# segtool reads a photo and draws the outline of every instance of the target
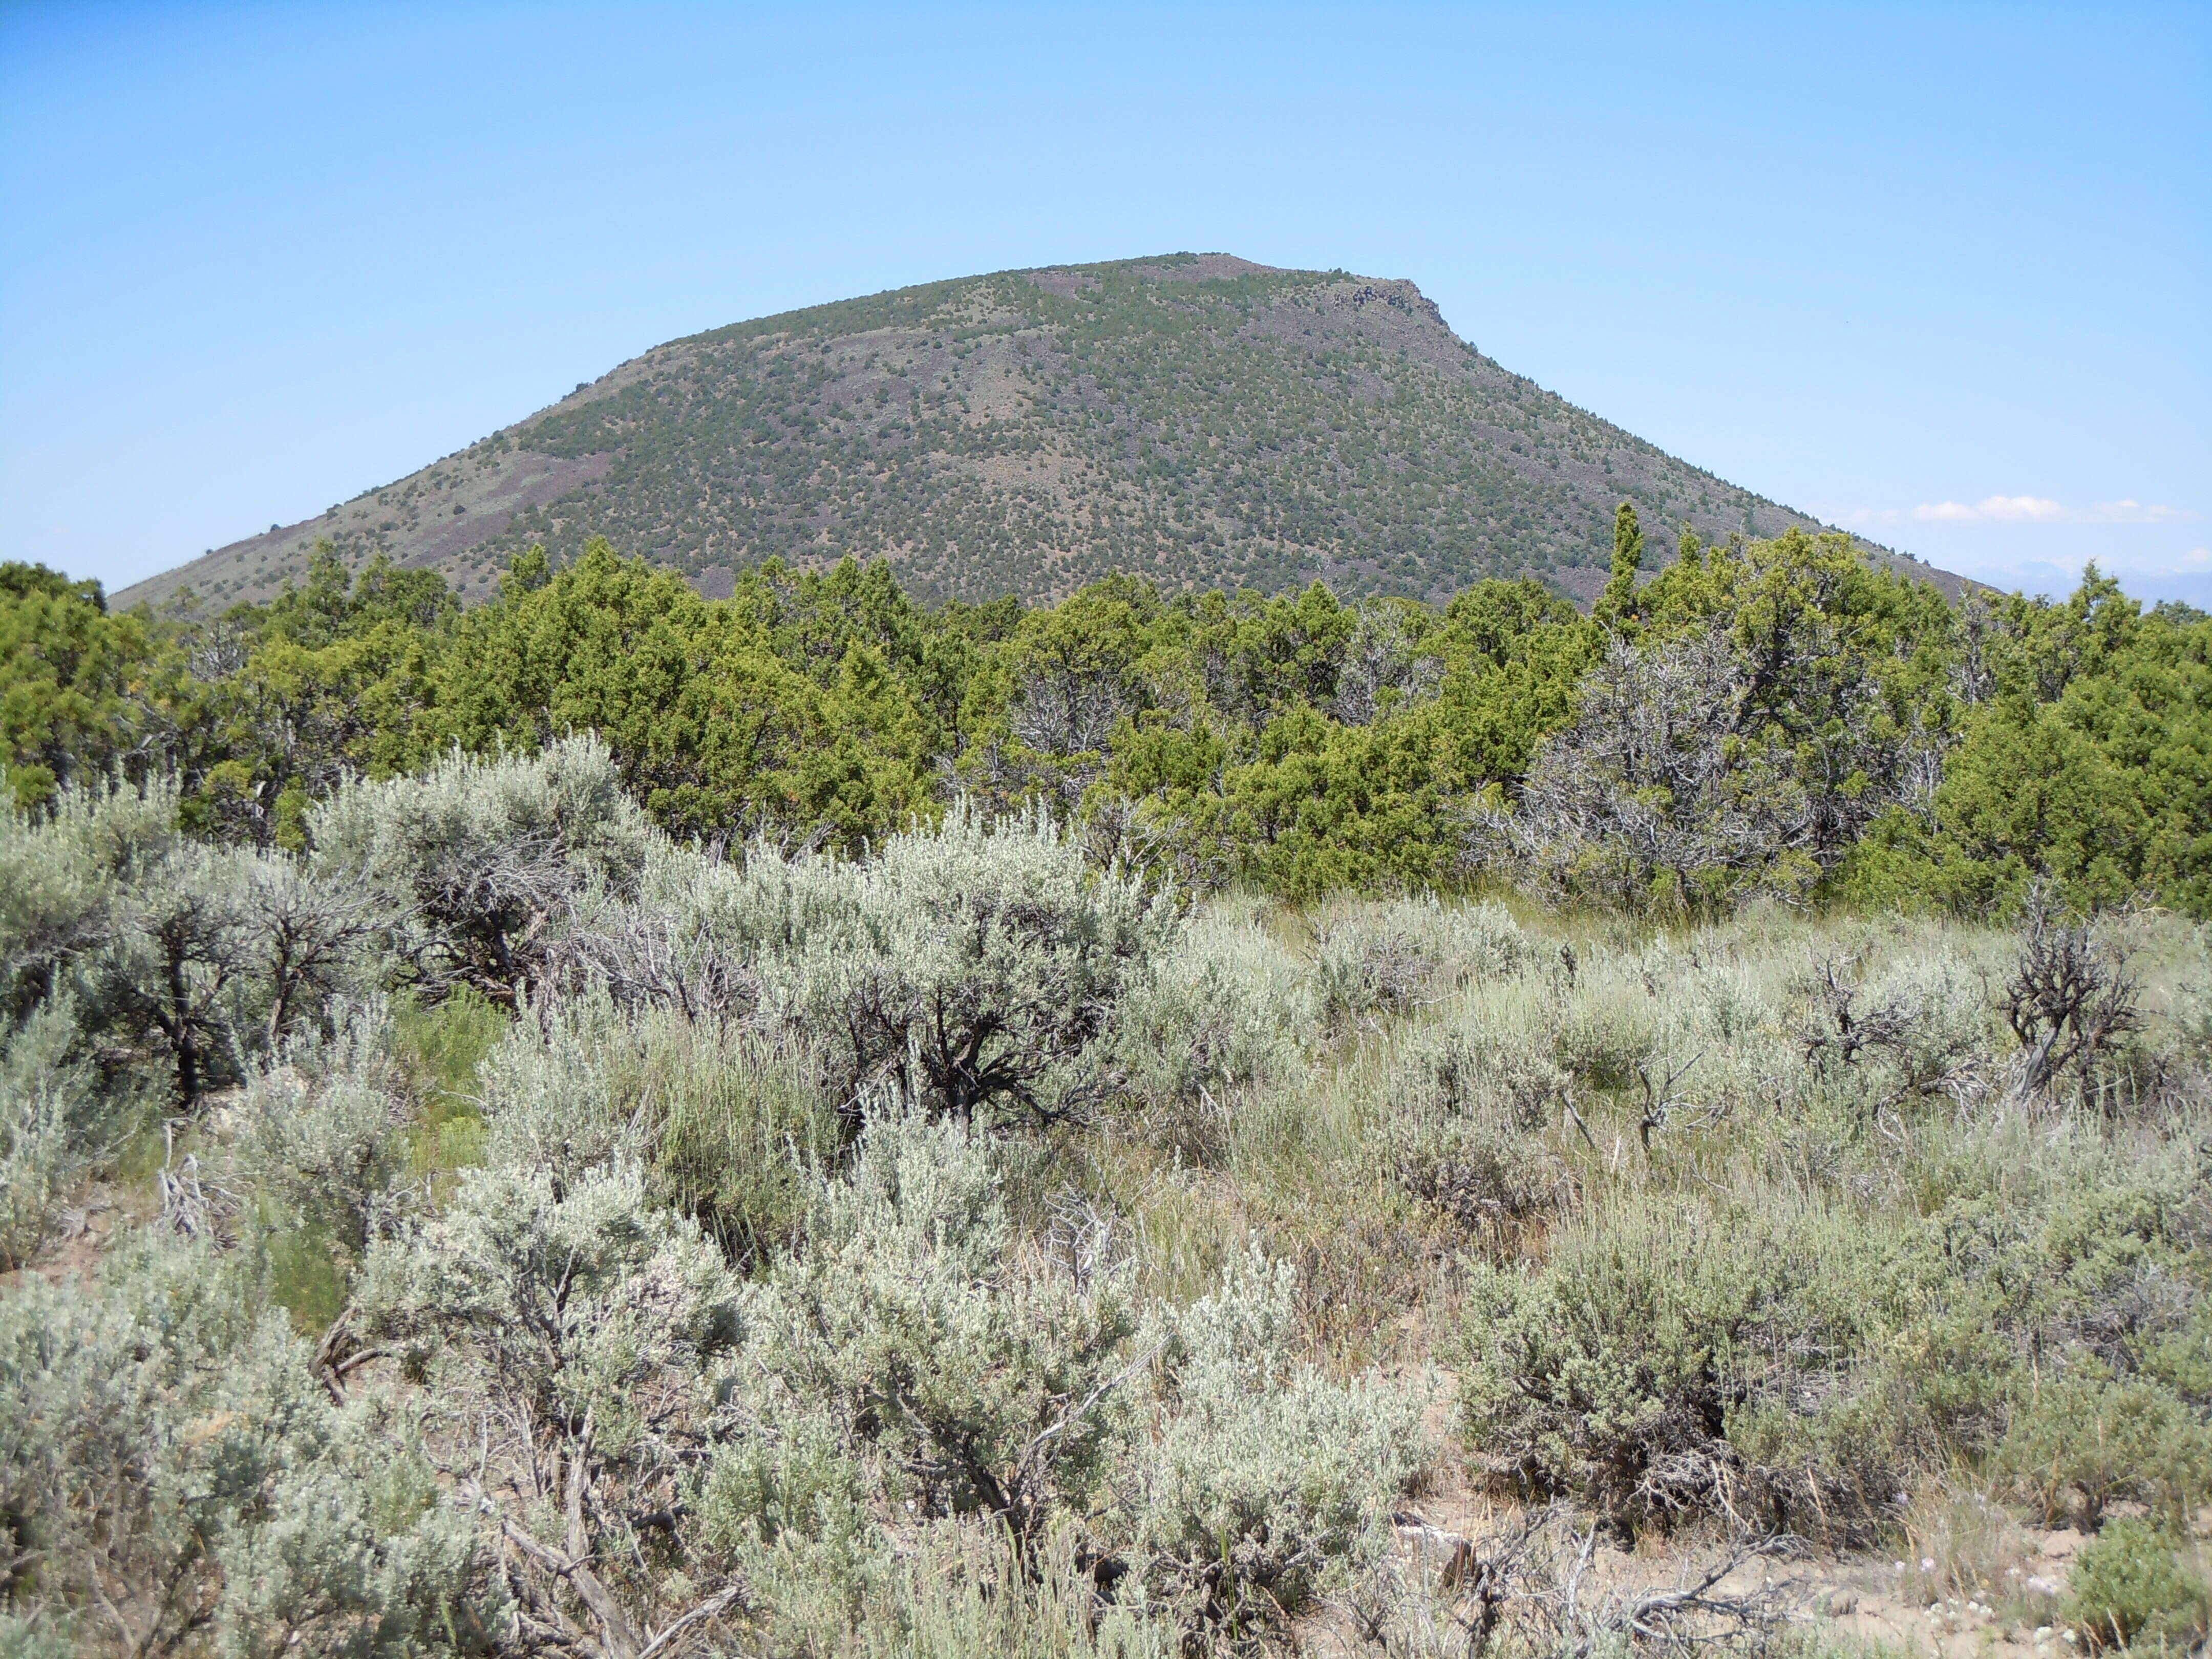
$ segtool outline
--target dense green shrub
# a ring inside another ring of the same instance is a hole
[[[1483,1267],[1472,1283],[1462,1401],[1470,1433],[1495,1475],[1537,1491],[1575,1492],[1629,1528],[1711,1509],[1847,1536],[1874,1526],[1907,1471],[1940,1455],[1979,1462],[2054,1516],[2073,1510],[2091,1519],[2118,1498],[2185,1510],[2209,1489],[2203,1409],[2165,1379],[2186,1376],[2200,1327],[2202,1170],[2195,1152],[2170,1145],[2158,1159],[2126,1158],[2093,1129],[2029,1133],[2017,1127],[1925,1137],[1890,1208],[1808,1200],[1789,1185],[1757,1180],[1725,1207],[1656,1192],[1582,1213],[1553,1231],[1546,1264]]]
[[[1171,947],[1154,960],[1123,997],[1115,1056],[1130,1086],[1141,1098],[1160,1104],[1186,1103],[1238,1090],[1285,1086],[1302,1073],[1319,1015],[1310,976],[1247,906],[1219,903],[1194,917]]]
[[[434,763],[418,779],[349,782],[310,817],[317,870],[329,880],[369,894],[386,913],[385,947],[410,983],[434,996],[464,982],[493,999],[512,1002],[544,968],[553,926],[592,884],[633,888],[653,832],[623,789],[605,745],[582,737],[562,741],[538,754],[477,762],[456,752]]]
[[[143,618],[110,614],[97,582],[72,582],[42,566],[0,562],[0,788],[7,792],[3,805],[29,808],[46,805],[61,788],[99,783],[131,750],[143,726],[166,725],[170,664]]]
[[[223,1652],[271,1656],[292,1650],[397,1656],[488,1647],[501,1620],[503,1598],[473,1527],[374,1401],[334,1407],[283,1316],[259,1301],[247,1273],[201,1248],[146,1242],[120,1250],[89,1291],[27,1285],[0,1297],[0,1537],[13,1560],[7,1594],[17,1612],[40,1613],[85,1644],[139,1652],[173,1650],[204,1630]]]
[[[2124,1520],[2112,1522],[2083,1548],[2069,1575],[2066,1613],[2069,1623],[2093,1650],[2130,1648],[2187,1650],[2202,1642],[2207,1632],[2212,1591],[2200,1571],[2184,1565],[2172,1537],[2142,1522]]]
[[[1866,1297],[1879,1270],[1875,1245],[1839,1218],[1812,1211],[1776,1214],[1662,1203],[1630,1204],[1578,1217],[1554,1232],[1545,1268],[1482,1267],[1470,1288],[1469,1355],[1461,1393],[1468,1430],[1493,1472],[1537,1493],[1572,1492],[1625,1528],[1663,1525],[1685,1514],[1717,1510],[1790,1526],[1850,1528],[1878,1514],[1907,1463],[1919,1418],[1873,1373]]]
[[[234,1154],[239,1178],[274,1208],[269,1222],[278,1227],[305,1225],[355,1258],[394,1226],[408,1205],[412,1162],[402,1133],[409,1113],[401,1097],[388,1008],[378,1003],[336,1012],[334,1036],[298,1038],[250,1079],[235,1106]]]
[[[840,1046],[847,1091],[887,1074],[920,1101],[967,1121],[981,1111],[1056,1117],[1079,1111],[1099,1097],[1107,1042],[1118,1002],[1172,933],[1175,918],[1160,894],[1117,867],[1098,872],[1042,812],[990,823],[963,801],[935,826],[918,826],[886,842],[878,856],[862,863],[817,858],[800,861],[786,877],[792,918],[780,947],[762,956],[764,994],[784,1018]]]
[[[751,1420],[769,1434],[793,1433],[810,1413],[823,1414],[827,1443],[862,1449],[887,1496],[931,1516],[989,1516],[1032,1541],[1061,1504],[1085,1504],[1108,1477],[1126,1410],[1127,1341],[1136,1328],[1124,1274],[1077,1275],[1018,1250],[984,1145],[957,1122],[933,1123],[890,1101],[872,1115],[848,1173],[825,1184],[800,1248],[768,1279],[748,1348],[765,1391],[748,1402]],[[743,1490],[763,1492],[757,1455],[741,1447]]]
[[[80,1037],[70,1001],[65,997],[37,1008],[0,1042],[0,1272],[25,1265],[45,1240],[55,1206],[101,1148],[100,1134],[115,1115],[101,1099],[97,1079],[80,1048]]]
[[[1391,1504],[1431,1455],[1419,1425],[1419,1399],[1412,1390],[1372,1378],[1340,1383],[1296,1361],[1292,1272],[1255,1252],[1230,1264],[1217,1291],[1164,1321],[1157,1337],[1158,1425],[1121,1493],[1135,1568],[1152,1593],[1170,1602],[1195,1601],[1206,1622],[1236,1630],[1273,1626],[1376,1562],[1387,1547]]]
[[[2115,1379],[2086,1365],[2083,1375],[2059,1377],[2033,1391],[2014,1410],[2008,1434],[1998,1451],[1996,1465],[2051,1522],[2072,1517],[2094,1527],[2113,1501],[2141,1502],[2163,1516],[2179,1515],[2212,1486],[2212,1432],[2203,1414],[2156,1380],[2145,1377]]]
[[[1582,619],[1533,580],[1478,582],[1437,610],[1401,600],[1347,605],[1318,586],[1297,594],[1169,594],[1119,575],[1048,608],[916,606],[881,565],[745,572],[728,601],[702,601],[678,579],[597,543],[556,572],[541,553],[524,555],[496,600],[460,617],[433,575],[319,559],[305,588],[215,617],[117,618],[50,571],[0,580],[0,690],[27,801],[96,781],[119,763],[137,780],[174,767],[183,819],[196,835],[300,848],[316,838],[312,809],[357,775],[386,781],[455,745],[484,757],[597,734],[614,775],[665,830],[725,847],[752,836],[856,853],[968,791],[997,813],[1036,801],[1196,887],[1245,883],[1304,901],[1340,888],[1439,889],[1504,870],[1629,908],[1721,910],[1765,894],[1984,910],[2008,906],[2039,880],[2094,904],[2141,892],[2200,914],[2209,823],[2200,729],[2212,704],[2212,623],[2172,608],[2145,613],[2094,570],[2064,602],[1973,596],[1959,605],[1869,563],[1845,538],[1790,532],[1773,541],[1697,545],[1600,618]]]

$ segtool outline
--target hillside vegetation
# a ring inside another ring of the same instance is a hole
[[[14,1654],[772,1656],[1611,1655],[1717,1647],[1779,1659],[1846,1659],[1843,1637],[1789,1618],[1774,1583],[1792,1553],[1877,1550],[1898,1598],[1957,1599],[2085,1650],[2188,1650],[2207,1636],[2201,1513],[2212,1488],[2212,618],[2136,606],[2093,570],[2069,601],[1943,599],[1832,537],[1679,544],[1655,578],[1627,507],[1588,617],[1531,580],[1478,582],[1445,602],[1162,591],[1116,576],[1050,605],[916,605],[884,564],[748,572],[720,602],[599,543],[557,571],[533,549],[465,611],[434,573],[320,560],[307,585],[215,617],[155,619],[39,567],[0,566],[0,1651]],[[2066,1584],[2024,1572],[2021,1528],[2068,1523],[2088,1537]],[[1431,1523],[1441,1497],[1494,1505],[1479,1536]],[[1670,1558],[1718,1571],[1667,1589]]]
[[[195,831],[229,842],[304,848],[306,811],[348,775],[405,773],[449,750],[532,750],[572,730],[599,732],[628,787],[659,827],[680,837],[858,850],[964,796],[991,812],[1043,802],[1090,844],[1205,891],[1235,884],[1301,900],[1341,888],[1458,890],[1492,878],[1641,913],[1712,913],[1752,897],[1894,903],[1982,915],[2046,878],[2085,904],[2146,896],[2197,916],[2212,904],[2211,624],[2184,608],[2146,613],[2094,571],[2067,602],[1972,597],[1962,605],[1872,564],[1842,536],[1705,545],[1686,530],[1669,568],[1638,586],[1648,555],[1632,507],[1616,516],[1615,571],[1586,618],[1533,580],[1480,581],[1442,604],[1304,593],[1175,595],[1120,575],[1049,605],[918,606],[884,564],[749,572],[722,602],[599,543],[558,573],[533,549],[502,576],[500,598],[465,611],[437,575],[376,564],[351,580],[334,556],[273,603],[185,623],[106,612],[93,593],[20,566],[8,577],[7,776],[23,804],[109,768],[175,775]]]
[[[1480,577],[1535,575],[1557,592],[1587,600],[1603,580],[1614,504],[1628,498],[1654,523],[1688,522],[1706,539],[1771,537],[1813,522],[1678,460],[1503,368],[1458,338],[1412,283],[1262,267],[1223,255],[1182,256],[939,283],[744,323],[656,348],[544,411],[313,522],[278,527],[128,591],[122,602],[167,604],[184,586],[217,602],[271,597],[285,576],[301,578],[319,538],[356,571],[380,552],[404,568],[437,569],[467,602],[488,596],[507,561],[536,542],[562,568],[599,536],[720,594],[733,575],[775,557],[806,568],[845,556],[889,560],[905,589],[921,600],[1054,599],[1115,572],[1139,574],[1170,592],[1221,587],[1289,592],[1322,579],[1344,598],[1386,593],[1438,602]]]

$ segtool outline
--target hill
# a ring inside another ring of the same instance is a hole
[[[1707,538],[1771,535],[1814,521],[1686,464],[1507,370],[1457,337],[1413,283],[1265,267],[1221,253],[1155,258],[940,282],[736,325],[657,347],[538,414],[316,520],[275,527],[123,592],[118,602],[164,604],[185,586],[216,601],[269,598],[326,538],[352,567],[385,551],[404,567],[438,568],[471,600],[486,595],[511,554],[539,541],[562,563],[594,535],[681,571],[710,595],[771,556],[808,565],[849,553],[890,559],[907,588],[923,599],[1055,598],[1115,569],[1142,573],[1168,588],[1222,586],[1276,592],[1323,578],[1340,593],[1440,598],[1483,576],[1529,574],[1585,603],[1604,580],[1614,505],[1627,498],[1655,528],[1687,520]]]

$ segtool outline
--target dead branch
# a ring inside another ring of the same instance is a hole
[[[2109,1048],[2118,1037],[2141,1028],[2137,985],[2123,945],[2086,920],[2068,921],[2058,912],[2046,890],[2039,884],[2030,895],[2023,920],[2014,972],[2004,992],[2005,1017],[2023,1048],[2018,1091],[2023,1097],[2043,1094],[2070,1066],[2085,1065]]]

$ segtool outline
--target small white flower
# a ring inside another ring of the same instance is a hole
[[[1920,1564],[1920,1569],[1923,1573],[1932,1571],[1936,1565],[1931,1558],[1923,1558]]]

